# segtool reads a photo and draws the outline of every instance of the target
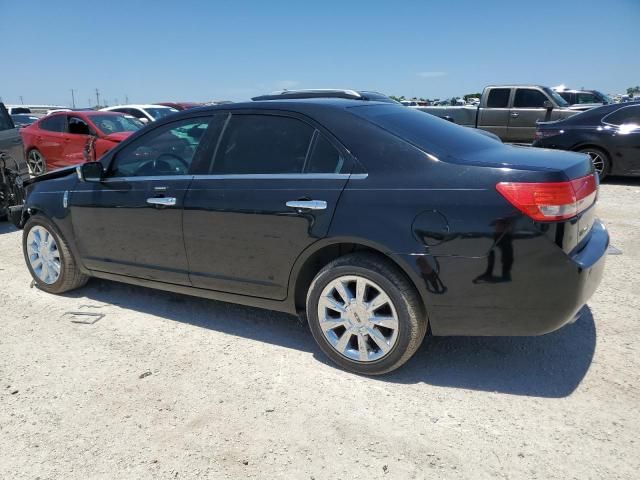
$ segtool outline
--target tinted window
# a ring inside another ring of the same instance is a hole
[[[585,104],[598,103],[602,101],[595,95],[595,94],[587,92],[583,92],[585,93],[577,93],[576,96],[576,102],[574,103],[581,104]]]
[[[389,104],[385,105],[380,105],[350,107],[349,111],[388,131],[392,134],[406,141],[431,154],[447,156],[454,156],[486,148],[495,148],[496,140],[476,132],[472,129],[460,126],[419,110]]]
[[[489,92],[489,97],[487,100],[487,107],[492,108],[505,108],[509,106],[509,96],[511,93],[511,88],[492,88]]]
[[[305,172],[308,173],[340,173],[344,165],[344,161],[341,155],[331,143],[323,136],[319,134],[312,149]]]
[[[14,114],[27,114],[31,113],[31,110],[29,108],[25,107],[14,107],[11,109],[11,113]]]
[[[558,92],[558,93],[564,100],[570,104],[574,104],[575,103],[574,98],[574,94],[570,92]]]
[[[608,123],[614,125],[629,125],[631,124],[640,125],[640,106],[631,106],[627,107],[621,108],[620,109],[608,115],[603,118],[603,122]]]
[[[517,89],[514,101],[514,108],[544,108],[544,102],[549,99],[541,92],[537,90],[527,89]]]
[[[198,146],[207,128],[210,118],[189,119],[167,125],[148,133],[119,152],[112,163],[110,176],[115,177],[144,176],[179,175],[187,174]]]
[[[293,118],[267,115],[233,115],[229,121],[217,150],[211,172],[215,174],[263,174],[302,173],[309,145],[314,129],[301,121]]]
[[[178,111],[178,110],[173,108],[159,107],[157,108],[146,108],[147,113],[157,120],[173,113],[179,112]]]
[[[43,119],[39,124],[40,129],[49,131],[54,132],[64,132],[65,128],[65,115],[56,115],[48,118]]]
[[[91,135],[90,129],[86,122],[79,118],[75,117],[70,117],[68,124],[68,133],[72,134],[87,135]]]

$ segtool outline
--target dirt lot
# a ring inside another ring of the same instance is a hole
[[[50,296],[32,287],[20,250],[21,233],[1,222],[0,231],[0,479],[266,478],[319,479],[376,478],[536,478],[589,479],[640,478],[640,451],[640,181],[616,180],[602,186],[599,213],[610,229],[613,245],[624,253],[608,256],[605,280],[578,322],[541,338],[430,338],[405,368],[384,378],[362,378],[339,370],[326,362],[305,327],[286,315],[95,280],[85,288],[63,297]],[[90,317],[91,324],[73,311],[105,315]]]

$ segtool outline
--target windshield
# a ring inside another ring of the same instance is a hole
[[[593,93],[602,103],[607,104],[611,104],[615,102],[607,95],[599,91],[594,90]]]
[[[178,112],[178,110],[173,108],[165,107],[158,107],[156,108],[145,108],[145,111],[150,115],[156,120],[157,120],[173,113]]]
[[[547,87],[544,87],[543,90],[550,96],[555,100],[559,107],[569,107],[570,105],[561,95]]]
[[[89,117],[93,123],[103,134],[108,135],[112,133],[125,132],[131,132],[136,131],[142,127],[143,123],[131,116],[119,115],[101,115],[92,115]]]

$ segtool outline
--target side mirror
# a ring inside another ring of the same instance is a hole
[[[142,117],[137,119],[145,125],[149,123],[149,119],[145,117]]]
[[[99,182],[103,179],[104,175],[104,170],[103,166],[101,162],[87,162],[79,166],[77,170],[80,180],[88,182]]]
[[[554,106],[552,102],[549,100],[545,100],[543,103],[543,107],[547,109],[548,110],[553,110]]]

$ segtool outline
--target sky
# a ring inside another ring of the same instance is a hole
[[[609,93],[623,93],[627,87],[640,85],[640,0],[470,1],[455,0],[439,1],[320,1],[110,0],[106,2],[68,0],[0,0],[0,98],[8,104],[51,104],[70,105],[73,88],[77,107],[96,104],[96,87],[107,104],[176,101],[242,100],[283,88],[347,88],[379,91],[388,95],[449,98],[479,91],[487,84],[522,83],[593,88]]]

